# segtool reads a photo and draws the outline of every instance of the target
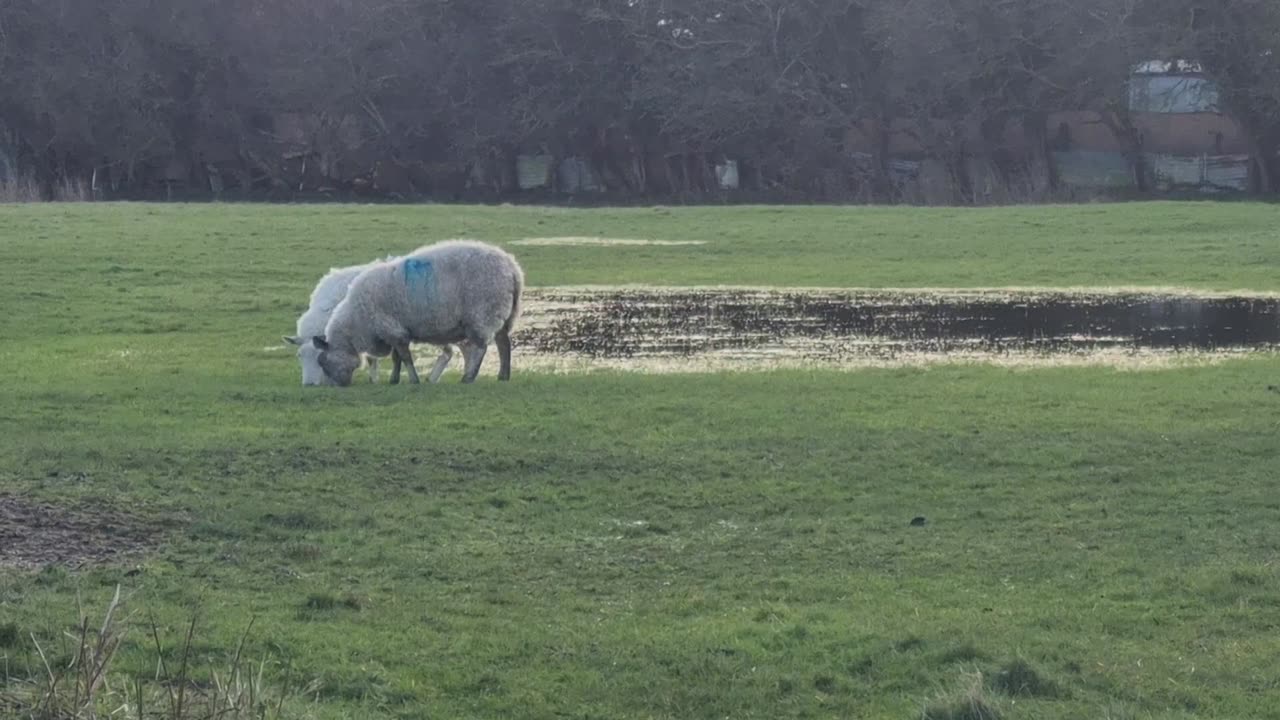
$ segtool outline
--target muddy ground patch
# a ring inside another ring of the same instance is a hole
[[[515,337],[521,364],[532,369],[569,370],[600,368],[652,371],[684,371],[786,367],[858,367],[965,361],[1010,364],[1105,364],[1148,368],[1280,350],[1280,298],[1239,295],[1217,296],[1150,292],[960,291],[859,291],[764,289],[541,288],[529,290],[525,316]]]
[[[99,564],[122,562],[142,555],[159,542],[163,529],[159,523],[111,508],[82,505],[69,507],[40,502],[13,495],[0,494],[0,568],[37,569],[52,565],[77,568]]]

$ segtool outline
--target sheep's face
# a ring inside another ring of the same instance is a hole
[[[316,348],[313,343],[308,342],[299,348],[298,355],[302,368],[304,386],[325,385],[333,384],[325,372],[320,362],[320,358],[323,352]]]
[[[302,384],[306,386],[327,385],[333,384],[326,374],[319,361],[322,351],[315,347],[312,341],[296,337],[285,336],[284,340],[288,343],[298,347],[296,354],[302,369]]]
[[[316,336],[309,344],[318,350],[316,361],[322,369],[324,375],[329,382],[341,386],[347,386],[351,384],[354,373],[361,363],[359,354],[334,348],[326,342],[324,338]]]

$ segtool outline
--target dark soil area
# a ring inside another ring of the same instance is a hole
[[[0,494],[0,567],[27,569],[37,569],[52,565],[60,565],[75,568],[89,565],[121,561],[141,554],[158,542],[162,529],[159,523],[149,521],[112,509],[100,507],[81,507],[71,508],[34,501],[16,496]]]

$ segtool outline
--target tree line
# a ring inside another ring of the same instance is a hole
[[[126,197],[176,187],[206,193],[401,193],[446,198],[505,196],[519,186],[520,156],[542,155],[553,185],[570,157],[612,198],[706,197],[722,190],[717,168],[734,161],[741,196],[773,201],[892,201],[901,199],[891,151],[891,133],[908,134],[920,153],[947,171],[942,202],[975,202],[971,159],[981,157],[999,182],[1041,195],[1054,192],[1052,111],[1092,109],[1140,163],[1140,143],[1127,98],[1133,65],[1160,57],[1193,59],[1218,88],[1220,109],[1238,121],[1250,144],[1250,187],[1263,194],[1275,191],[1280,130],[1280,3],[1268,0],[24,0],[0,4],[0,142],[11,174],[33,178],[46,197],[71,180]],[[1014,148],[1005,140],[1012,127],[1025,139]]]

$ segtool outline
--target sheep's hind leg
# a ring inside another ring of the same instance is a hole
[[[465,363],[465,368],[462,380],[462,383],[468,384],[474,382],[478,374],[487,350],[488,342],[474,339],[469,339],[472,346],[464,351]]]
[[[394,352],[407,368],[411,384],[420,384],[420,379],[415,367],[408,342],[405,342],[395,348]]]
[[[499,360],[500,364],[498,376],[498,381],[509,381],[511,374],[511,342],[508,330],[506,327],[497,332],[494,339],[499,355]]]
[[[400,355],[397,349],[393,348],[391,353],[393,360],[393,371],[389,380],[389,383],[393,385],[399,384],[402,364]]]
[[[436,383],[451,361],[453,354],[453,347],[447,344],[441,346],[441,351],[436,360],[428,379],[428,383]]]

